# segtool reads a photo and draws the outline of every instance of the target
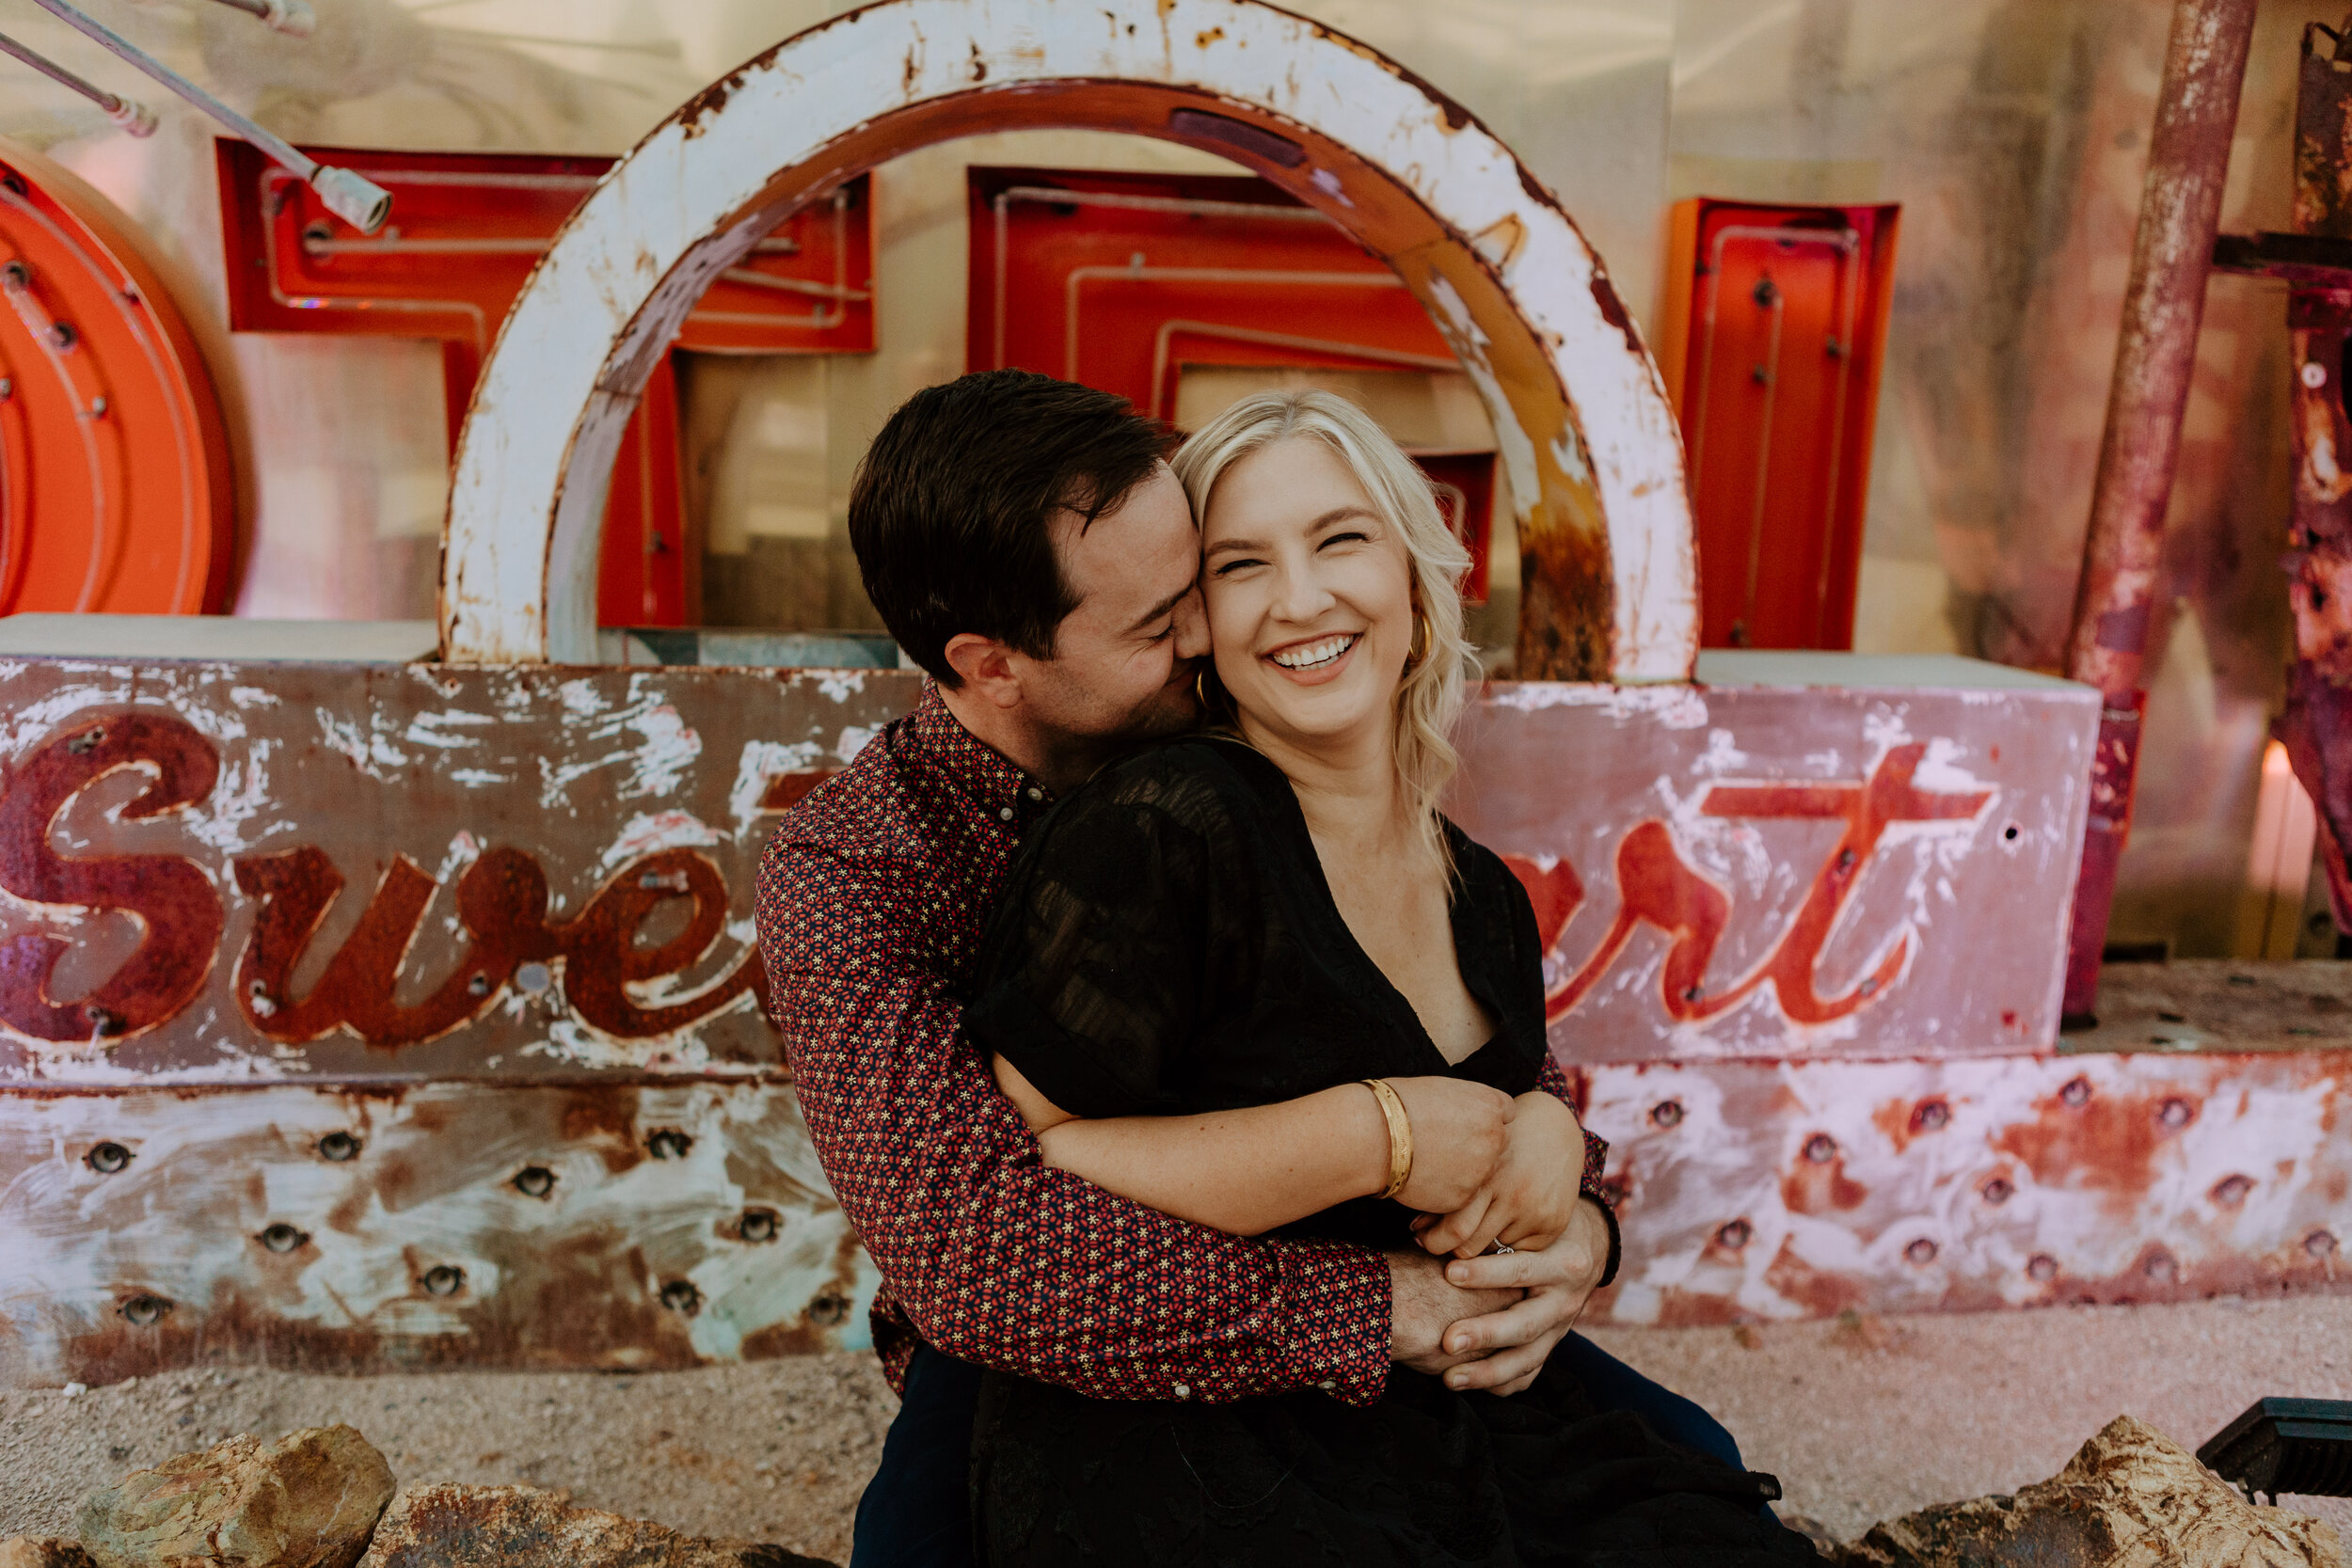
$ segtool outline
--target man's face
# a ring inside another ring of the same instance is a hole
[[[1182,730],[1196,721],[1195,663],[1207,650],[1207,631],[1198,589],[1199,543],[1184,490],[1163,463],[1114,508],[1081,531],[1078,515],[1063,511],[1053,523],[1053,544],[1064,578],[1078,604],[1058,626],[1051,660],[1018,658],[1024,702],[1033,724],[1081,744],[1137,740]]]

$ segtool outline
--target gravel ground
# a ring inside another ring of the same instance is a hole
[[[869,1354],[799,1357],[747,1366],[663,1373],[443,1373],[347,1378],[236,1370],[158,1376],[68,1396],[57,1390],[0,1393],[0,1540],[16,1533],[72,1533],[72,1513],[84,1494],[130,1471],[245,1431],[267,1439],[302,1427],[349,1422],[384,1452],[400,1481],[526,1484],[570,1490],[576,1500],[697,1534],[770,1541],[846,1562],[853,1505],[878,1461],[882,1438],[898,1405]]]
[[[0,1534],[69,1532],[77,1498],[128,1471],[243,1431],[268,1437],[301,1427],[349,1421],[379,1446],[403,1480],[525,1483],[569,1489],[578,1500],[701,1534],[749,1537],[846,1561],[850,1516],[896,1404],[868,1355],[839,1354],[688,1372],[648,1374],[475,1373],[338,1378],[237,1370],[154,1377],[68,1397],[57,1390],[0,1393]],[[1932,1502],[2013,1489],[2056,1472],[2079,1444],[2119,1413],[2135,1413],[2192,1449],[2262,1395],[2352,1398],[2352,1296],[2318,1297],[1701,1329],[1595,1331],[1607,1349],[1714,1410],[1740,1439],[1751,1464],[1781,1476],[1792,1509],[1850,1538],[1876,1520]],[[2352,1502],[2304,1498],[2297,1505],[2328,1517],[2352,1540]]]

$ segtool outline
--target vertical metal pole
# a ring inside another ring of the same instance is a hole
[[[2192,375],[2211,256],[2256,7],[2255,0],[2177,0],[2157,104],[2068,655],[2068,674],[2102,691],[2105,708],[2090,781],[2090,824],[2073,912],[2063,1008],[2069,1020],[2087,1021],[2095,1006],[2100,960],[2133,799],[2140,738],[2144,655],[2182,422]]]

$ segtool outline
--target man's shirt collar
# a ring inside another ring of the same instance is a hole
[[[961,791],[984,812],[1011,831],[1027,822],[1054,802],[1054,792],[967,731],[947,707],[935,680],[927,675],[920,699],[911,716],[910,730],[925,756]]]

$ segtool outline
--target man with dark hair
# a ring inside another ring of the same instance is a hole
[[[1379,1398],[1392,1360],[1431,1370],[1466,1363],[1467,1386],[1497,1387],[1540,1367],[1614,1262],[1614,1221],[1597,1196],[1602,1145],[1584,1135],[1585,1202],[1568,1236],[1550,1249],[1452,1263],[1321,1242],[1231,1237],[1156,1212],[1041,1163],[1035,1139],[958,1026],[986,923],[1024,830],[1119,749],[1195,722],[1194,663],[1207,649],[1194,528],[1184,493],[1162,460],[1168,436],[1116,397],[1026,372],[1001,370],[920,391],[893,416],[864,459],[848,522],[869,597],[900,646],[929,675],[919,703],[784,819],[762,859],[758,929],[806,1125],[837,1196],[883,1277],[871,1315],[876,1348],[904,1402],[859,1511],[852,1568],[969,1561],[966,1465],[980,1363],[1105,1398],[1226,1400],[1313,1387],[1358,1404]],[[1721,1450],[1730,1440],[1703,1415],[1572,1338],[1565,1342],[1597,1402],[1632,1405],[1671,1436]],[[1544,1086],[1566,1099],[1565,1080],[1549,1065]]]

